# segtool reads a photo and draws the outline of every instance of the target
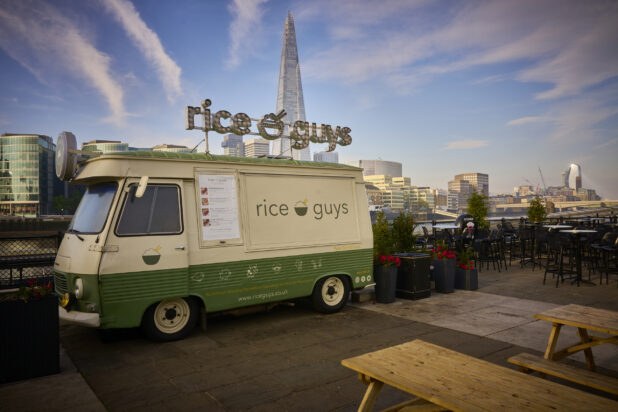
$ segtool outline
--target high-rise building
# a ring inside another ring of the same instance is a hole
[[[313,154],[313,160],[316,162],[337,163],[339,163],[338,154],[337,152],[328,152],[322,151]]]
[[[455,175],[455,180],[465,180],[469,182],[474,188],[477,193],[489,196],[489,190],[488,175],[481,173],[465,173],[461,174]]]
[[[189,153],[192,150],[186,146],[178,145],[166,144],[162,144],[160,145],[155,146],[151,149],[154,151],[171,152]]]
[[[277,98],[276,112],[283,110],[288,114],[282,119],[290,125],[299,120],[306,121],[303,93],[294,23],[292,14],[289,10],[284,27]],[[309,147],[299,150],[290,149],[290,139],[286,138],[281,138],[273,141],[273,149],[272,154],[275,156],[291,156],[297,160],[305,160],[310,161],[311,157]],[[289,130],[286,130],[284,134],[289,135]]]
[[[243,141],[243,137],[232,133],[228,133],[223,136],[223,140],[221,145],[224,149],[224,155],[240,157],[244,157],[245,155],[244,145]]]
[[[388,175],[394,177],[402,177],[402,163],[398,162],[391,161],[377,160],[357,160],[353,161],[349,161],[345,162],[345,164],[357,167],[363,168],[363,176],[378,175]]]
[[[571,164],[567,170],[563,173],[565,186],[567,186],[571,189],[576,190],[582,188],[582,181],[581,166],[577,164]]]
[[[61,186],[60,181],[56,177],[54,168],[55,146],[51,137],[43,135],[29,134],[5,134],[0,137],[0,215],[9,215],[34,216],[52,213],[52,200],[55,190],[60,190]]]
[[[264,139],[252,139],[244,142],[244,149],[245,157],[254,158],[263,157],[267,157],[269,154],[269,141]]]
[[[378,188],[381,192],[384,207],[399,210],[407,209],[409,206],[410,178],[393,177],[389,175],[373,175],[369,176],[364,176],[365,181]]]
[[[102,154],[114,152],[120,152],[129,151],[128,143],[124,143],[120,141],[102,140],[93,140],[82,144],[82,151],[100,152]]]
[[[476,191],[476,187],[466,180],[458,180],[457,179],[448,182],[448,192],[447,207],[449,210],[462,211],[467,208],[467,202],[471,194]]]

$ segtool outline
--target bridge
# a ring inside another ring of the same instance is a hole
[[[618,207],[618,200],[596,200],[594,201],[578,201],[556,202],[552,202],[556,210],[563,211],[564,209],[575,208],[609,208]],[[495,209],[501,209],[505,210],[514,209],[526,209],[529,207],[529,203],[514,203],[512,204],[497,204]]]

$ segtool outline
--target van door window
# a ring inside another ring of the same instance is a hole
[[[120,236],[135,235],[174,234],[178,234],[182,232],[182,224],[179,187],[174,185],[163,185],[149,184],[143,196],[140,199],[135,196],[137,185],[133,184],[127,194],[120,218],[116,230],[116,234]]]

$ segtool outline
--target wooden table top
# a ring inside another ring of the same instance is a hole
[[[618,335],[618,312],[579,305],[569,304],[570,305],[561,306],[535,315],[535,318],[548,321],[553,323],[557,323],[596,331],[613,335]]]
[[[618,402],[526,374],[420,340],[414,341],[355,357],[343,360],[342,365],[371,378],[454,411],[496,411],[508,410],[549,411],[566,410],[599,411],[618,410]]]

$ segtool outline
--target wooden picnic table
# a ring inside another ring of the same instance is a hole
[[[434,404],[437,410],[447,409],[455,411],[494,411],[503,410],[554,411],[559,410],[580,411],[603,411],[618,410],[618,402],[556,383],[535,377],[420,340],[410,342],[343,360],[342,365],[359,373],[359,377],[368,387],[358,411],[371,411],[379,392],[384,384],[391,386]],[[398,409],[389,407],[389,411]]]
[[[607,343],[618,344],[618,312],[572,304],[552,309],[535,315],[535,318],[551,322],[553,326],[549,338],[544,358],[550,360],[559,360],[583,350],[585,355],[588,368],[594,371],[596,368],[591,347]],[[556,349],[560,331],[563,325],[573,326],[577,328],[580,341],[557,351]],[[611,335],[610,337],[600,337],[589,335],[589,330]]]

